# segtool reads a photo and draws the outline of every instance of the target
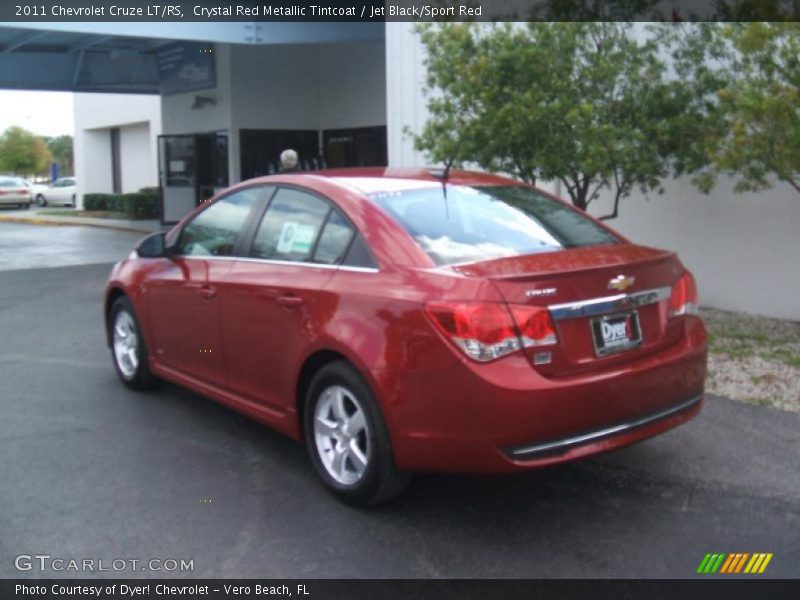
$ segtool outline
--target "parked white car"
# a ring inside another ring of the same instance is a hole
[[[13,177],[8,177],[0,176],[0,205],[17,205],[23,208],[29,208],[32,200],[30,192],[22,179]]]
[[[37,195],[44,192],[48,190],[50,186],[46,184],[38,183],[33,182],[29,180],[23,180],[24,185],[27,187],[30,193],[32,201],[36,199]]]
[[[76,185],[74,177],[67,177],[58,179],[49,187],[44,190],[37,193],[35,198],[38,206],[59,205],[66,205],[74,207],[76,204]]]

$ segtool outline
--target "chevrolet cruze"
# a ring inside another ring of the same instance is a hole
[[[695,280],[672,252],[636,245],[570,205],[534,187],[502,177],[476,173],[418,170],[362,169],[271,176],[242,182],[201,206],[168,232],[145,237],[129,257],[114,266],[104,295],[107,338],[118,375],[125,385],[140,391],[164,378],[242,412],[305,444],[321,480],[344,501],[364,505],[384,501],[402,492],[414,471],[493,473],[521,471],[580,458],[640,441],[688,421],[701,410],[706,368],[706,331],[698,315]]]

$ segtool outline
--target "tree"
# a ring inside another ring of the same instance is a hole
[[[708,155],[708,165],[694,177],[699,189],[708,192],[713,187],[720,173],[730,173],[736,177],[736,191],[755,191],[771,187],[775,180],[785,181],[800,194],[800,24],[789,22],[749,22],[743,23],[682,25],[681,34],[669,36],[678,72],[695,90],[695,101],[703,112],[703,118],[709,125],[709,136],[702,141],[703,151]]]
[[[25,175],[44,172],[52,160],[52,155],[43,139],[30,132],[18,126],[12,126],[5,130],[0,139],[0,171],[7,171],[14,174]]]
[[[55,162],[56,162],[62,175],[71,175],[73,172],[73,138],[69,135],[62,135],[55,137],[47,138],[46,142]]]
[[[686,139],[700,135],[694,116],[686,111],[687,91],[678,81],[668,79],[655,39],[637,40],[631,34],[631,24],[608,22],[532,23],[524,26],[506,23],[493,25],[455,24],[421,26],[421,39],[427,51],[427,93],[430,118],[414,144],[436,161],[457,164],[474,163],[487,170],[508,173],[531,183],[541,180],[561,180],[575,206],[585,210],[606,188],[612,192],[613,212],[600,218],[616,218],[620,201],[634,190],[660,190],[660,179],[693,166],[697,158],[688,154]]]

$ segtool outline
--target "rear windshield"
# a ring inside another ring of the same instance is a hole
[[[409,232],[436,263],[442,265],[482,261],[496,258],[555,251],[568,248],[617,243],[620,239],[578,212],[530,188],[515,186],[480,186],[446,185],[446,191],[438,185],[417,189],[373,193],[368,196],[399,222]]]

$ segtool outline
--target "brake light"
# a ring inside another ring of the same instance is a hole
[[[546,308],[511,305],[511,313],[506,305],[498,303],[479,303],[432,303],[427,306],[426,311],[429,317],[439,330],[470,358],[480,362],[486,362],[503,357],[522,348],[556,343],[555,329]]]
[[[692,275],[686,270],[673,285],[671,289],[670,302],[670,316],[677,316],[698,313],[698,296],[696,284]]]
[[[555,328],[548,309],[543,307],[519,305],[511,305],[511,311],[520,333],[523,347],[531,347],[556,344],[557,338]]]

